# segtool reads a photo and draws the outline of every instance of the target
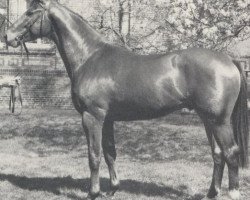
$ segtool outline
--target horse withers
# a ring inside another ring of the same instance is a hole
[[[229,176],[229,197],[234,200],[240,199],[239,186],[239,166],[246,167],[248,163],[248,145],[247,92],[245,76],[238,63],[222,53],[204,49],[190,49],[159,55],[138,55],[123,48],[108,43],[81,17],[60,4],[55,0],[33,0],[28,9],[7,31],[5,37],[7,44],[16,47],[24,42],[46,37],[54,41],[63,60],[71,82],[72,99],[75,107],[82,117],[83,127],[87,138],[91,184],[88,197],[93,200],[100,194],[99,171],[102,150],[109,169],[110,176],[111,196],[120,187],[115,167],[116,153],[114,141],[114,122],[135,120],[150,119],[162,116],[182,108],[187,107],[195,110],[203,121],[211,148],[214,162],[214,168],[211,185],[207,195],[209,199],[216,197],[220,191],[224,167],[227,163]]]

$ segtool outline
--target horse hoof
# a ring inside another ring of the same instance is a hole
[[[109,197],[112,196],[114,196],[115,192],[119,189],[120,185],[119,183],[116,185],[111,186],[111,190],[105,194]]]
[[[106,193],[106,197],[110,197],[114,196],[114,195],[116,191],[112,190]]]
[[[98,197],[102,195],[101,194],[100,192],[96,193],[88,193],[86,200],[94,200]]]
[[[229,191],[229,196],[231,200],[240,200],[241,195],[240,194],[239,190],[233,190]]]
[[[208,198],[206,199],[214,199],[219,196],[220,196],[220,189],[210,188],[208,193],[206,197]]]

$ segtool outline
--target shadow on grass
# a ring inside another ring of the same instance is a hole
[[[56,195],[61,195],[61,189],[74,190],[80,190],[87,193],[90,184],[88,179],[74,179],[70,177],[51,178],[49,177],[37,177],[31,178],[23,176],[12,175],[0,174],[0,181],[8,181],[14,185],[22,189],[33,191],[43,191],[52,193]],[[169,199],[179,199],[179,198],[187,200],[201,200],[204,196],[200,194],[196,194],[195,196],[190,196],[185,192],[186,186],[179,188],[178,190],[168,186],[160,185],[153,183],[149,183],[137,181],[136,180],[126,179],[121,181],[120,191],[123,191],[132,194],[138,195],[142,195],[154,197],[158,196],[161,197],[165,197]],[[109,189],[109,179],[105,178],[101,178],[100,182],[101,186],[103,192],[107,192]],[[82,199],[76,195],[71,194],[67,196],[73,199]]]
[[[163,118],[148,121],[122,122],[115,123],[115,137],[118,154],[122,156],[129,156],[134,159],[142,161],[159,161],[183,159],[193,162],[211,162],[211,156],[207,156],[207,152],[211,152],[205,134],[198,133],[204,130],[200,123],[199,118],[195,115],[181,115],[177,113]],[[21,136],[26,139],[25,149],[36,153],[43,157],[55,153],[67,153],[72,151],[87,152],[87,142],[78,115],[74,115],[65,111],[52,111],[48,114],[44,110],[41,114],[40,111],[29,114],[22,115],[17,118],[11,117],[5,118],[0,114],[0,118],[4,123],[0,125],[1,132],[0,139],[10,139]]]
[[[29,133],[25,135],[28,141],[30,141],[26,144],[25,148],[32,150],[37,152],[42,149],[44,153],[51,150],[49,149],[55,147],[62,150],[63,151],[70,151],[74,149],[80,148],[81,146],[86,144],[86,141],[83,133],[80,126],[77,130],[72,128],[64,126],[61,126],[58,130],[58,127],[54,126],[44,127],[36,126],[31,129]]]
[[[155,120],[150,122],[142,121],[138,122],[122,123],[117,124],[115,136],[117,149],[119,155],[125,155],[141,161],[157,161],[170,160],[185,159],[190,161],[207,162],[212,160],[207,153],[210,149],[207,142],[205,135],[198,138],[196,133],[200,130],[187,130],[182,126],[179,131],[178,128],[166,125],[161,127],[161,122]],[[57,126],[53,124],[48,126],[35,126],[30,128],[29,132],[25,134],[27,141],[25,149],[36,152],[41,156],[44,156],[55,153],[55,151],[67,153],[73,150],[86,152],[87,144],[85,136],[80,126],[73,127],[65,125]]]

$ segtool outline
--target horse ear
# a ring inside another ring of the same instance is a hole
[[[36,0],[36,1],[46,7],[48,4],[49,6],[49,4],[51,0]]]

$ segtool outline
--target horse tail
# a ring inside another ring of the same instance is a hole
[[[233,61],[233,62],[236,66],[238,69],[240,73],[241,79],[240,91],[232,114],[232,121],[234,136],[235,140],[239,147],[240,152],[239,157],[239,164],[242,168],[246,168],[248,165],[249,160],[248,157],[248,147],[249,137],[248,116],[247,95],[247,80],[243,70],[242,69],[239,62],[234,60]]]

